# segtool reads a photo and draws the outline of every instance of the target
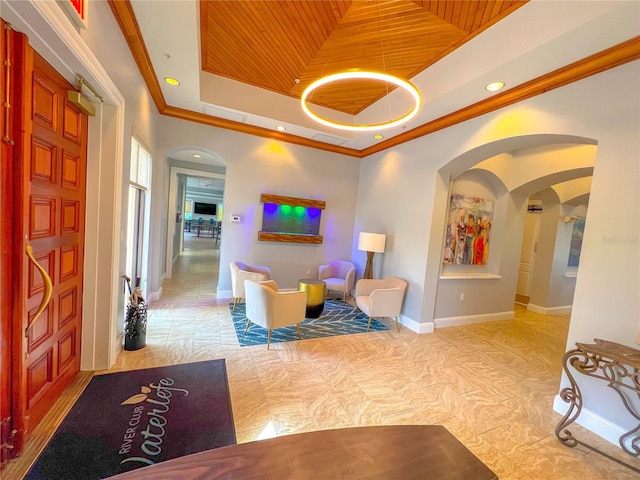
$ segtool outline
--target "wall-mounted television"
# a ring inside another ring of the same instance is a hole
[[[217,213],[217,204],[213,204],[198,202],[194,202],[194,214],[213,215],[214,217]]]

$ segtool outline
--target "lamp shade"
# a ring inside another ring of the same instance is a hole
[[[362,251],[381,253],[384,252],[386,240],[386,235],[374,233],[360,232],[359,237],[358,249]]]

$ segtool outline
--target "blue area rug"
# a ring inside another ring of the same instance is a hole
[[[300,340],[367,332],[368,317],[357,308],[339,301],[327,300],[321,316],[314,319],[308,318],[300,323],[301,334]],[[245,335],[244,331],[247,322],[245,304],[237,304],[235,311],[231,310],[234,326],[238,340],[241,346],[261,345],[267,343],[268,330],[252,323]],[[272,330],[271,344],[299,340],[295,325]],[[370,331],[389,330],[386,326],[372,318]],[[233,304],[229,304],[231,309]]]

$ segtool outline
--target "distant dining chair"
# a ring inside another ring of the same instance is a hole
[[[305,320],[306,304],[306,292],[300,291],[278,291],[278,284],[272,280],[260,282],[255,282],[251,280],[245,280],[244,284],[246,295],[246,311],[247,323],[245,329],[245,334],[252,322],[268,330],[267,349],[269,349],[272,334],[272,330],[291,325],[296,325],[298,335],[300,339],[300,323]]]
[[[369,331],[371,319],[375,317],[382,318],[387,317],[394,318],[398,332],[400,329],[398,318],[400,314],[407,285],[406,281],[398,277],[390,277],[383,279],[360,279],[357,283],[355,297],[357,307],[369,317],[367,331]]]
[[[197,235],[199,238],[203,227],[203,225],[204,221],[202,217],[198,218],[194,227],[196,230]]]
[[[343,301],[346,301],[347,295],[350,295],[353,288],[356,269],[354,264],[348,261],[340,260],[335,260],[324,265],[320,265],[318,278],[326,283],[326,287],[327,291],[337,291],[342,293]]]
[[[241,300],[245,298],[245,291],[244,280],[251,280],[255,282],[270,280],[271,274],[269,267],[263,266],[250,265],[239,261],[234,261],[230,263],[232,287],[232,294],[234,298],[232,310],[235,310],[237,303]]]

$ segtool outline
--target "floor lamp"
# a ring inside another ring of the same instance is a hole
[[[386,235],[374,233],[360,232],[359,237],[358,249],[367,252],[367,260],[363,278],[368,279],[374,278],[372,275],[373,271],[373,258],[375,253],[383,253],[385,248],[386,239]]]

